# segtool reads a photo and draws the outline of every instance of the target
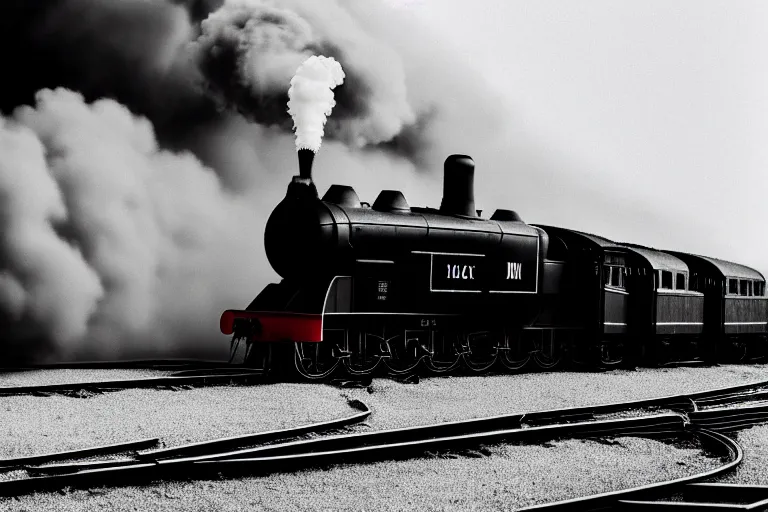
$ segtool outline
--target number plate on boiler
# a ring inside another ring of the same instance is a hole
[[[432,254],[431,271],[431,291],[456,292],[480,292],[482,288],[482,279],[481,270],[484,259],[483,255],[462,255]]]

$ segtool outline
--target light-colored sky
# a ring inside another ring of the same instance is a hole
[[[456,54],[501,93],[514,123],[565,165],[590,171],[583,178],[605,192],[606,200],[632,205],[632,215],[606,211],[607,220],[593,230],[611,238],[702,253],[739,261],[768,271],[768,199],[768,2],[724,0],[646,0],[639,2],[608,0],[472,0],[389,0],[422,19]],[[569,225],[562,213],[546,216],[540,209],[533,218],[521,212],[526,221]],[[667,229],[645,227],[640,210],[670,221]],[[590,230],[587,225],[568,226]]]

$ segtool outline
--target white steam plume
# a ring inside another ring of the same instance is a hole
[[[294,122],[294,129],[296,133],[296,150],[307,149],[317,152],[321,145],[327,118],[336,104],[332,90],[343,83],[345,75],[340,64],[333,58],[321,56],[310,56],[297,70],[295,75],[290,81],[288,111]]]
[[[286,86],[300,65],[311,56],[320,54],[335,58],[344,65],[346,82],[343,94],[337,95],[334,115],[326,127],[327,136],[355,148],[385,143],[400,135],[403,129],[417,122],[417,116],[409,101],[405,84],[405,75],[400,57],[389,47],[370,35],[337,1],[282,0],[278,2],[263,0],[226,0],[222,6],[202,22],[200,36],[189,45],[190,54],[203,74],[205,86],[210,94],[226,106],[232,107],[259,124],[280,126],[290,131],[291,119],[285,113]]]

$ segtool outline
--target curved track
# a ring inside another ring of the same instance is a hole
[[[744,457],[743,449],[736,441],[724,434],[768,422],[768,404],[740,407],[699,410],[699,406],[708,403],[739,405],[759,397],[765,398],[765,393],[757,390],[751,394],[746,389],[741,392],[728,392],[719,396],[705,395],[701,401],[691,399],[695,411],[687,413],[688,422],[686,428],[706,444],[727,455],[730,461],[717,469],[688,477],[619,491],[604,493],[526,508],[519,510],[580,510],[667,510],[671,509],[702,510],[768,510],[768,487],[715,484],[691,484],[694,482],[714,477],[733,469],[741,463]],[[686,501],[667,501],[668,497],[681,493]],[[746,503],[751,497],[753,503]]]
[[[709,477],[734,467],[743,457],[741,448],[722,434],[701,428],[700,421],[715,418],[739,418],[739,414],[751,414],[749,422],[768,421],[768,412],[762,418],[748,408],[726,409],[697,416],[697,400],[730,400],[732,404],[760,392],[768,383],[761,382],[717,390],[616,404],[523,414],[514,414],[391,430],[340,435],[268,445],[232,451],[241,441],[245,445],[277,439],[282,436],[295,437],[298,432],[307,432],[306,427],[210,441],[176,449],[142,453],[131,459],[74,465],[61,465],[51,468],[29,468],[32,474],[49,475],[0,482],[0,495],[16,495],[65,487],[90,487],[102,485],[135,485],[159,479],[203,478],[225,473],[229,475],[256,475],[280,471],[289,471],[322,465],[408,458],[421,455],[427,450],[466,449],[482,444],[521,440],[542,441],[555,438],[621,435],[626,436],[696,436],[703,441],[729,453],[730,461],[716,471],[603,496],[577,499],[579,508],[592,504],[601,505],[620,496],[635,496],[650,489],[659,489]],[[668,408],[677,412],[595,421],[595,415],[637,410],[646,408]],[[363,403],[355,403],[364,412],[340,421],[348,425],[371,414]],[[562,502],[548,507],[572,507]]]
[[[589,511],[621,509],[621,500],[639,499],[654,495],[674,492],[680,486],[720,475],[732,470],[742,462],[744,455],[742,447],[736,442],[730,438],[718,433],[702,429],[698,429],[693,432],[699,439],[713,447],[715,451],[724,452],[729,458],[728,462],[719,467],[709,471],[677,479],[655,483],[628,489],[603,493],[595,495],[565,500],[559,502],[520,509],[518,511],[544,510],[551,511]]]

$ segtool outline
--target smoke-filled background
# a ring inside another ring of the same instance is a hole
[[[604,0],[574,3],[564,0],[459,3],[450,0],[5,0],[0,7],[0,61],[2,65],[0,139],[0,264],[1,358],[44,360],[189,356],[225,357],[229,343],[217,330],[220,311],[245,306],[274,275],[263,252],[263,224],[297,170],[292,121],[287,111],[289,80],[309,55],[325,55],[341,62],[345,75],[313,169],[320,194],[333,182],[353,184],[364,200],[372,201],[381,188],[401,188],[412,205],[440,205],[442,162],[449,153],[467,153],[475,157],[477,208],[513,207],[526,221],[554,224],[603,234],[607,237],[733,259],[764,269],[768,246],[761,228],[766,218],[765,186],[768,80],[761,50],[766,47],[766,8],[758,2],[646,2],[629,7]]]

